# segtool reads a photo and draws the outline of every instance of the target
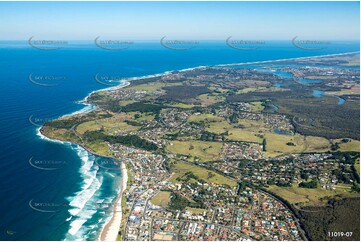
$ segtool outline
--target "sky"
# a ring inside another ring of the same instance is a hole
[[[331,40],[359,40],[360,32],[360,7],[359,2],[0,2],[0,40],[28,40],[32,35],[39,39],[74,40],[92,40],[96,37],[141,40],[158,40],[164,36],[175,39],[210,40],[223,40],[230,36],[244,39],[257,40],[288,40],[298,35],[304,39]]]

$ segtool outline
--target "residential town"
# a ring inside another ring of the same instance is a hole
[[[307,181],[316,180],[322,189],[335,190],[339,183],[346,184],[353,184],[355,178],[353,174],[352,165],[346,161],[343,157],[334,157],[330,154],[324,153],[315,153],[317,154],[299,155],[290,155],[269,160],[254,160],[251,162],[229,160],[225,162],[215,162],[211,164],[213,168],[233,177],[240,177],[241,180],[259,185],[269,185],[290,186],[293,184],[299,184],[303,181]]]
[[[248,187],[240,188],[223,185],[209,184],[200,180],[193,183],[174,183],[167,181],[171,176],[163,166],[163,158],[138,149],[133,149],[122,146],[111,147],[118,154],[117,158],[127,162],[132,175],[132,182],[126,193],[127,218],[124,239],[129,240],[246,240],[302,240],[297,221],[289,209],[279,201],[270,195],[257,189]],[[173,210],[152,204],[151,199],[161,191],[167,191],[191,199],[199,199],[203,201],[203,208],[195,209],[188,207],[182,210]]]

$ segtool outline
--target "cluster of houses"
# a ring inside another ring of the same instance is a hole
[[[293,127],[288,117],[284,115],[275,114],[261,113],[240,112],[239,114],[239,118],[242,119],[253,120],[258,121],[262,121],[273,130],[277,129],[286,133],[292,134],[293,130]]]
[[[157,224],[157,228],[153,227],[153,232],[157,235],[152,239],[169,238],[180,240],[284,240],[302,240],[297,221],[289,210],[280,202],[271,196],[263,192],[248,187],[238,194],[237,194],[233,188],[212,184],[212,186],[208,186],[208,195],[202,197],[206,206],[202,209],[197,209],[187,208],[182,211],[175,211],[170,212],[165,208],[152,205],[157,212],[150,215],[156,216]],[[182,193],[191,193],[194,199],[199,193],[200,189],[195,189],[183,184],[179,190]],[[172,184],[167,184],[165,188],[180,188]],[[232,199],[223,199],[226,194]],[[222,193],[218,197],[218,193]]]
[[[313,153],[309,154],[293,154],[267,160],[266,159],[240,160],[220,160],[211,164],[213,168],[225,174],[256,185],[269,185],[290,186],[293,184],[315,180],[318,182],[320,188],[330,190],[335,190],[337,185],[341,183],[353,184],[353,175],[352,164],[348,164],[343,161],[333,157],[332,154],[326,153]],[[343,176],[343,182],[338,178]]]
[[[254,143],[238,142],[227,142],[223,143],[222,150],[220,154],[219,160],[225,161],[240,160],[240,159],[255,160],[264,159],[264,154],[262,145]]]
[[[123,211],[126,221],[123,239],[132,241],[155,240],[159,241],[190,240],[256,240],[260,239],[271,240],[296,240],[300,239],[298,224],[288,209],[274,198],[267,194],[252,188],[246,187],[243,191],[239,192],[237,187],[208,183],[193,174],[192,181],[180,180],[176,182],[167,181],[171,176],[164,167],[164,158],[160,155],[153,154],[149,152],[120,145],[113,145],[111,150],[116,151],[117,158],[125,162],[130,172],[132,181],[125,193],[126,205]],[[155,205],[150,201],[161,191],[169,191],[171,195],[177,194],[188,200],[200,201],[198,208],[186,207],[180,210],[170,210],[167,205],[163,206]]]
[[[118,100],[122,100],[124,101],[131,100],[133,101],[140,100],[146,96],[148,92],[144,91],[139,91],[131,89],[125,88],[126,89],[122,88],[120,89],[108,90],[107,93],[107,95],[113,99]]]
[[[164,158],[160,155],[153,154],[144,150],[131,148],[121,145],[113,145],[111,148],[115,153],[116,158],[126,163],[130,171],[132,181],[129,186],[125,194],[126,198],[126,208],[122,208],[126,211],[129,212],[126,223],[124,239],[133,241],[136,240],[149,240],[150,232],[150,220],[143,219],[146,212],[147,204],[150,198],[152,198],[157,192],[157,190],[163,187],[163,182],[169,175],[163,167]]]

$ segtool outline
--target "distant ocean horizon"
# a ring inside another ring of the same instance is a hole
[[[51,141],[39,135],[38,129],[45,122],[67,114],[89,111],[94,107],[81,103],[90,92],[110,87],[97,81],[97,77],[124,79],[161,74],[168,71],[181,70],[202,66],[210,66],[326,55],[353,52],[359,52],[359,41],[334,42],[319,50],[308,50],[297,48],[289,41],[272,41],[258,48],[249,50],[239,50],[227,46],[224,41],[213,41],[199,44],[193,48],[181,51],[164,48],[159,42],[136,42],[127,49],[115,51],[100,48],[90,41],[85,43],[69,44],[60,49],[46,51],[31,47],[27,41],[0,41],[0,114],[0,176],[2,187],[0,191],[1,205],[0,240],[96,240],[102,228],[113,214],[109,210],[119,191],[121,176],[120,172],[110,172],[103,169],[98,165],[100,160],[105,158],[94,156],[75,144]]]

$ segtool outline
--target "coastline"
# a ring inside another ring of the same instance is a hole
[[[248,62],[238,63],[224,64],[214,65],[218,67],[237,66],[247,65],[258,64],[266,64],[275,62],[279,62],[295,60],[304,59],[308,59],[324,57],[340,56],[345,55],[354,54],[358,54],[361,52],[357,51],[355,52],[348,52],[335,54],[331,54],[315,56],[302,57],[290,58],[282,59],[270,60],[262,61]]]
[[[117,237],[118,233],[122,220],[122,205],[121,207],[122,196],[123,192],[127,189],[128,173],[125,163],[121,161],[119,161],[121,164],[121,169],[120,190],[116,198],[116,202],[114,204],[114,209],[110,221],[105,224],[100,231],[99,235],[98,240],[115,241]],[[130,78],[118,85],[97,90],[91,92],[82,100],[77,102],[86,106],[81,109],[71,113],[63,115],[57,118],[69,117],[73,115],[82,114],[90,112],[97,108],[95,105],[88,102],[88,98],[94,93],[102,91],[113,90],[119,89],[130,85]],[[43,125],[36,129],[37,136],[46,141],[66,145],[71,145],[73,144],[83,149],[90,154],[103,157],[110,158],[114,159],[114,157],[110,157],[98,154],[89,149],[81,144],[64,140],[56,139],[47,137],[42,131]],[[132,78],[132,80],[140,79],[145,77],[140,77],[138,78]]]
[[[113,206],[113,213],[110,220],[104,226],[101,230],[97,240],[101,241],[116,241],[117,235],[122,222],[122,212],[123,214],[122,205],[122,197],[125,190],[127,189],[128,173],[125,162],[119,161],[121,164],[121,179],[120,190],[116,198],[116,201]],[[51,142],[62,144],[67,144],[69,145],[74,144],[80,147],[90,154],[97,156],[102,156],[97,154],[85,147],[80,144],[62,140],[54,139],[49,138],[42,133],[42,126],[37,129],[37,134],[40,138],[45,140]],[[101,157],[114,158],[114,157],[103,156]]]
[[[118,234],[122,221],[122,212],[123,214],[122,205],[122,199],[124,191],[128,188],[127,187],[128,175],[126,167],[125,162],[121,162],[121,167],[122,181],[121,188],[116,201],[113,208],[114,208],[113,214],[111,219],[103,228],[99,236],[98,240],[103,241],[116,241]]]
[[[69,114],[65,114],[59,118],[68,117],[73,115],[87,113],[92,111],[97,108],[94,104],[88,103],[88,99],[92,94],[97,92],[104,91],[116,90],[124,87],[129,86],[131,81],[139,80],[148,78],[164,76],[169,74],[173,72],[184,72],[201,68],[214,67],[222,67],[242,65],[257,64],[277,62],[291,60],[323,57],[332,56],[346,55],[351,54],[356,54],[360,52],[350,52],[346,53],[334,54],[326,55],[305,57],[301,57],[285,59],[264,61],[252,62],[237,63],[231,64],[223,64],[207,66],[200,66],[178,70],[168,71],[158,74],[149,75],[137,77],[127,78],[124,79],[121,84],[93,91],[88,94],[83,100],[78,102],[86,106],[82,109]],[[119,229],[121,225],[122,221],[122,208],[121,204],[122,198],[124,192],[127,188],[128,174],[125,163],[121,161],[121,166],[121,187],[116,199],[112,216],[110,220],[103,226],[99,235],[98,240],[103,241],[115,241],[117,238]],[[84,149],[88,152],[94,155],[99,156],[103,156],[97,154],[80,144],[72,142],[54,139],[48,137],[42,133],[42,126],[37,129],[39,137],[48,141],[53,142],[64,144],[74,144],[79,146]],[[112,156],[107,158],[113,158]]]

